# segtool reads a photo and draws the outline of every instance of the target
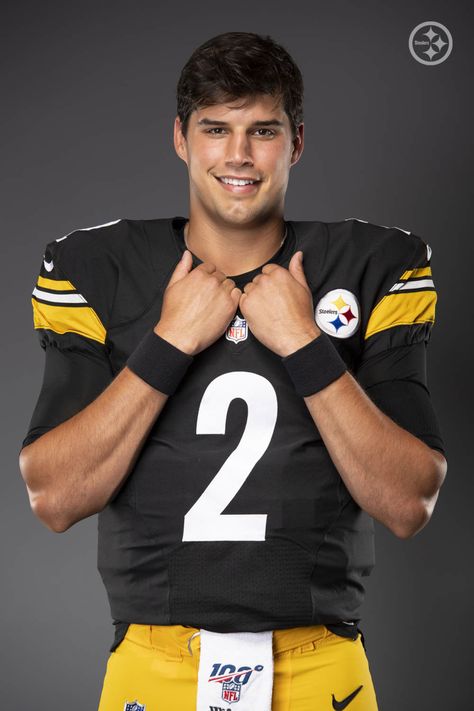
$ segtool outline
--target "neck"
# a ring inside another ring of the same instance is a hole
[[[186,247],[203,262],[213,263],[220,271],[229,276],[246,273],[260,266],[269,260],[278,251],[286,236],[284,218],[278,218],[273,221],[255,228],[223,228],[207,223],[193,221],[191,217],[184,227],[184,232]]]

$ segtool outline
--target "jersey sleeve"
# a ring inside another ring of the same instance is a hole
[[[98,300],[98,309],[88,296],[100,288],[101,272],[98,260],[84,267],[79,257],[80,249],[70,250],[66,244],[56,241],[47,244],[38,278],[32,294],[33,322],[41,346],[45,353],[45,362],[42,386],[22,447],[26,446],[43,434],[71,417],[83,409],[101,393],[114,378],[107,353],[107,338],[105,301]]]
[[[369,306],[363,313],[362,325],[364,337],[363,353],[356,372],[356,377],[369,396],[382,411],[403,428],[419,438],[429,446],[444,453],[445,449],[428,387],[427,372],[427,348],[435,318],[437,297],[431,266],[431,248],[417,236],[395,228],[385,228],[385,232],[371,258],[367,271],[362,297]]]

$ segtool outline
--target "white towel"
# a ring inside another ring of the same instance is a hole
[[[231,633],[217,633],[200,629],[200,658],[198,676],[197,703],[196,711],[251,711],[271,711],[273,680],[273,666],[272,631]]]

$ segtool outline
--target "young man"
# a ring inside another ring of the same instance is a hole
[[[284,221],[284,201],[290,170],[303,153],[302,75],[287,52],[270,38],[248,33],[226,33],[199,46],[185,66],[178,85],[178,110],[174,130],[175,149],[189,169],[190,219],[121,220],[76,231],[48,244],[33,297],[34,319],[47,359],[43,386],[21,454],[21,468],[34,513],[53,531],[64,531],[83,518],[99,512],[99,564],[116,626],[99,711],[215,710],[233,708],[270,710],[376,709],[376,700],[359,628],[363,578],[373,568],[372,516],[402,538],[413,536],[430,519],[446,469],[442,443],[426,386],[425,351],[434,317],[436,296],[429,266],[430,249],[418,236],[352,218],[333,223]]]

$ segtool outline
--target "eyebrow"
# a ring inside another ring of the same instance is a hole
[[[266,120],[254,121],[251,126],[258,126],[262,127],[271,126],[278,126],[283,127],[284,123],[276,119]],[[201,125],[228,126],[228,122],[220,121],[207,118],[203,118],[197,121],[197,125]]]

